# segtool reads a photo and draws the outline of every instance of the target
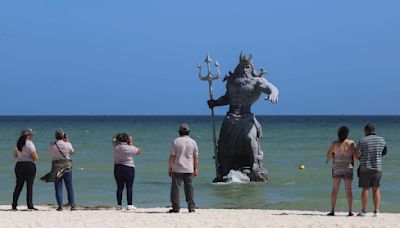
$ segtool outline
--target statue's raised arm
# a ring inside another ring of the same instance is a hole
[[[276,86],[269,82],[265,79],[264,78],[260,78],[259,81],[259,86],[263,93],[267,94],[268,96],[265,97],[265,100],[269,100],[271,103],[276,104],[278,103],[278,97],[279,91]]]

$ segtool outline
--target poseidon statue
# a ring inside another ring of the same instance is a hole
[[[229,110],[222,124],[217,147],[217,160],[218,162],[216,182],[227,181],[226,176],[231,170],[237,170],[247,175],[251,181],[267,181],[267,170],[263,167],[263,152],[260,146],[260,141],[262,137],[262,129],[260,124],[251,111],[251,107],[259,98],[262,92],[268,95],[264,98],[274,104],[278,103],[278,89],[263,77],[265,73],[262,68],[258,73],[254,68],[252,56],[247,57],[244,55],[240,54],[239,63],[232,74],[231,70],[222,81],[226,81],[226,93],[216,100],[208,100],[207,102],[210,109],[219,106],[229,105]]]

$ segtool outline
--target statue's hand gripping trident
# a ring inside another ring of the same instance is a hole
[[[199,79],[204,81],[208,81],[209,83],[209,92],[210,100],[213,100],[212,83],[212,81],[218,79],[221,73],[219,66],[218,61],[214,64],[217,70],[217,74],[216,75],[212,74],[211,69],[211,63],[212,61],[208,53],[205,60],[207,64],[207,66],[208,72],[206,76],[202,76],[201,73],[201,68],[202,68],[200,64],[198,65],[199,73]],[[216,140],[215,123],[214,109],[212,107],[211,109],[211,116],[212,120],[213,136],[214,156],[216,172],[216,178],[218,178],[218,159],[217,144]]]

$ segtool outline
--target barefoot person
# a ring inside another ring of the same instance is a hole
[[[362,202],[362,208],[358,215],[359,216],[367,216],[367,210],[368,194],[369,188],[372,188],[373,195],[374,209],[374,216],[379,216],[380,210],[381,199],[380,186],[380,180],[382,176],[382,156],[387,155],[387,149],[385,140],[381,137],[375,134],[375,127],[370,123],[364,127],[364,131],[365,137],[362,138],[357,145],[357,151],[360,157],[359,187],[362,188],[361,200]]]
[[[63,189],[62,185],[64,181],[67,192],[68,198],[68,204],[71,210],[75,210],[76,208],[74,200],[74,193],[72,181],[72,162],[69,157],[75,153],[75,152],[65,133],[62,129],[57,129],[55,133],[55,137],[56,141],[50,144],[48,148],[51,156],[52,162],[52,171],[54,167],[56,171],[62,173],[62,176],[58,176],[54,183],[55,187],[55,193],[58,206],[57,211],[63,211]]]
[[[17,142],[16,147],[14,151],[14,157],[17,161],[15,166],[16,184],[13,196],[12,210],[17,210],[18,200],[24,184],[26,181],[26,185],[27,193],[26,198],[27,206],[29,210],[37,210],[33,205],[33,199],[32,201],[33,193],[33,185],[36,172],[36,166],[35,161],[38,160],[38,155],[35,146],[32,141],[33,136],[33,132],[31,128],[26,128],[21,131],[21,134]]]
[[[116,193],[117,199],[117,209],[120,210],[122,209],[122,197],[124,186],[126,186],[127,200],[127,205],[126,209],[129,210],[137,209],[133,204],[133,187],[135,175],[135,165],[133,157],[135,155],[141,155],[141,149],[133,145],[133,137],[132,137],[125,133],[119,133],[113,138],[112,142],[114,162],[114,175],[117,185],[117,189]]]
[[[357,156],[355,148],[355,144],[353,140],[347,139],[349,131],[347,127],[343,126],[338,129],[338,140],[333,142],[327,152],[327,164],[332,157],[332,183],[331,206],[331,211],[326,215],[330,216],[334,216],[337,196],[339,190],[341,179],[343,179],[349,211],[348,216],[353,216],[354,214],[352,210],[352,190],[351,186],[353,178],[353,173],[354,159]]]
[[[193,177],[198,176],[198,147],[196,143],[193,139],[189,137],[189,126],[186,124],[181,124],[179,128],[179,132],[180,136],[173,141],[171,150],[170,151],[168,166],[168,175],[172,177],[171,190],[171,198],[172,208],[168,213],[178,213],[180,209],[180,202],[179,195],[180,187],[183,180],[184,186],[185,194],[189,212],[195,212],[195,207],[193,185]]]

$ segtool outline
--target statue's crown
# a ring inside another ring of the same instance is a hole
[[[240,59],[239,57],[240,64],[251,64],[252,66],[252,56],[251,53],[247,59],[246,56],[242,54],[242,51],[240,54]]]

